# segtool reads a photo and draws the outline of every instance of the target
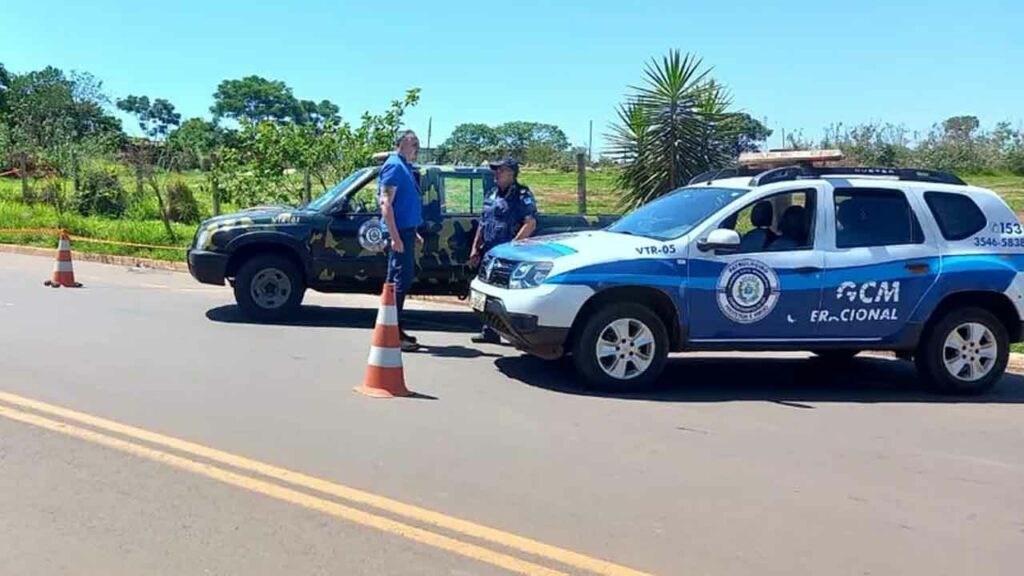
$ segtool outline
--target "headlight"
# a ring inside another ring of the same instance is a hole
[[[194,244],[195,249],[200,250],[204,250],[210,237],[212,233],[209,229],[204,228],[199,231],[196,237],[195,246]]]
[[[532,288],[538,286],[544,282],[554,265],[550,262],[526,262],[518,265],[513,271],[510,277],[509,284],[509,288],[514,289]]]

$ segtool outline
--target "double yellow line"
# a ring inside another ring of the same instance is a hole
[[[520,536],[279,467],[190,442],[0,391],[0,416],[191,472],[240,488],[398,536],[520,574],[561,576],[564,572],[454,537],[458,536],[497,545],[503,548],[591,573],[612,576],[641,576],[643,572]],[[309,490],[334,498],[329,500],[294,488]],[[336,500],[373,509],[375,513],[343,504]],[[382,516],[380,512],[402,518],[405,522]],[[406,522],[413,521],[430,528],[417,527]],[[433,529],[448,531],[455,536],[447,536]],[[160,450],[154,446],[170,449],[181,454]],[[217,467],[214,463],[227,466],[238,471]]]

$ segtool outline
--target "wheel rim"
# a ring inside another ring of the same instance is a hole
[[[264,309],[275,309],[283,306],[290,296],[292,292],[291,282],[288,276],[280,270],[275,268],[267,268],[259,271],[253,278],[250,288],[251,296],[256,305]]]
[[[627,380],[638,377],[650,367],[655,357],[656,345],[652,330],[644,323],[636,319],[628,318],[615,320],[602,329],[596,343],[595,351],[599,366],[608,375],[619,380]]]
[[[943,349],[943,362],[948,373],[957,380],[971,382],[982,379],[991,372],[996,363],[999,351],[994,334],[989,328],[982,324],[974,322],[959,324],[947,337]]]

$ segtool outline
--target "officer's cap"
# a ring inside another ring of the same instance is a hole
[[[511,157],[507,157],[499,161],[490,163],[489,166],[491,170],[496,170],[501,167],[505,167],[510,168],[513,172],[518,173],[520,168],[518,161]]]

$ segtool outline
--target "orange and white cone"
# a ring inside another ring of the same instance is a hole
[[[376,320],[368,362],[363,384],[354,390],[369,396],[381,398],[401,397],[413,395],[405,386],[395,292],[395,286],[392,282],[384,285],[381,297],[381,303]]]
[[[59,242],[57,256],[53,273],[52,279],[45,282],[45,285],[57,288],[63,286],[77,288],[83,286],[75,280],[72,261],[72,257],[69,237],[66,231],[62,229]]]

